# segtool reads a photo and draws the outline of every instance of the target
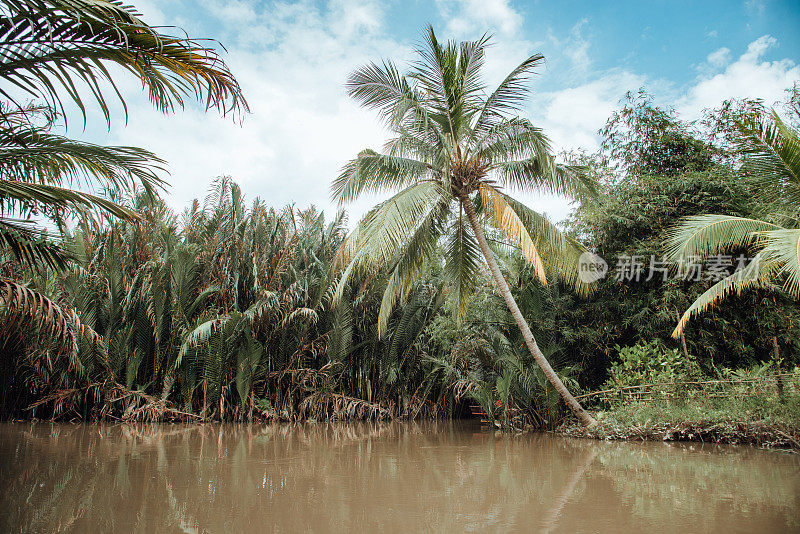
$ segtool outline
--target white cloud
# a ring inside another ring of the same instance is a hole
[[[729,62],[730,58],[731,50],[725,47],[723,47],[711,53],[707,57],[707,62],[710,66],[714,68],[718,68],[724,65]]]
[[[769,35],[764,35],[748,45],[746,53],[741,56],[742,61],[754,62],[770,48],[777,45],[777,40],[773,37]]]
[[[152,25],[164,25],[166,22],[166,17],[161,9],[156,4],[153,0],[137,0],[135,8],[142,16],[143,20]]]
[[[361,32],[376,32],[382,29],[383,25],[383,12],[380,3],[368,1],[362,2],[355,2],[351,0],[332,0],[330,6],[333,18],[334,30],[338,35],[348,37]]]
[[[800,67],[788,59],[769,61],[762,59],[765,52],[777,43],[773,37],[763,36],[750,44],[745,52],[735,62],[730,63],[731,50],[722,47],[707,56],[708,66],[714,66],[718,72],[700,76],[681,92],[670,88],[668,82],[627,71],[614,70],[594,74],[593,80],[556,91],[541,94],[537,97],[543,100],[543,112],[533,113],[533,118],[553,140],[555,146],[564,149],[584,148],[590,151],[598,149],[597,129],[601,128],[626,92],[643,87],[654,93],[660,105],[673,105],[688,118],[697,118],[703,108],[715,107],[728,98],[763,98],[768,104],[784,98],[784,90],[800,79]]]
[[[223,2],[212,0],[207,0],[202,3],[213,16],[224,22],[234,24],[243,24],[255,20],[257,17],[256,10],[252,4],[243,0],[230,0]]]
[[[612,71],[590,82],[570,88],[542,95],[545,101],[543,114],[538,122],[549,136],[557,148],[567,150],[582,148],[591,151],[599,149],[597,133],[627,91],[637,89],[646,83],[645,77],[625,71]]]
[[[146,147],[168,160],[172,186],[167,199],[172,206],[182,209],[192,197],[203,197],[212,177],[229,173],[239,182],[250,199],[260,196],[274,206],[296,201],[301,207],[313,203],[328,211],[333,209],[329,196],[329,185],[343,164],[365,147],[380,147],[385,135],[373,112],[359,108],[345,93],[344,83],[349,72],[361,64],[384,57],[403,59],[410,54],[406,47],[383,36],[383,15],[378,3],[353,2],[333,0],[323,12],[310,5],[279,5],[266,14],[245,3],[205,2],[211,13],[226,20],[246,17],[250,23],[228,45],[226,60],[242,86],[252,112],[240,124],[193,107],[166,117],[153,110],[145,98],[129,100],[130,118],[127,125],[116,123],[109,137],[111,142]],[[356,205],[355,212],[364,212],[365,206]],[[135,94],[135,88],[129,87],[125,94]]]
[[[659,104],[666,106],[674,105],[683,117],[689,119],[699,118],[703,109],[719,106],[723,100],[730,98],[762,98],[768,105],[785,97],[784,90],[800,80],[800,67],[788,59],[767,62],[763,57],[767,50],[778,44],[771,36],[764,36],[749,44],[745,52],[734,62],[729,64],[731,51],[723,48],[711,53],[707,59],[708,64],[701,71],[713,70],[697,78],[695,82],[682,91],[671,89],[668,82],[625,71],[612,71],[596,74],[593,80],[539,96],[544,99],[543,112],[533,115],[534,122],[542,126],[557,148],[566,150],[582,148],[592,152],[600,147],[597,133],[626,92],[643,86],[654,93]],[[530,205],[546,212],[554,219],[561,219],[569,213],[570,207],[568,201],[553,197],[531,197],[523,199]]]
[[[569,35],[566,39],[560,40],[551,33],[549,37],[551,41],[570,62],[573,73],[582,76],[586,75],[589,71],[592,62],[589,54],[590,42],[583,34],[584,28],[589,25],[589,19],[583,18],[571,28]]]
[[[765,12],[766,4],[764,0],[746,0],[745,5],[748,12],[752,15],[761,15]]]
[[[499,33],[507,36],[513,35],[520,29],[522,22],[522,16],[511,7],[508,0],[437,0],[437,5],[443,17],[447,22],[447,31],[457,36],[462,36],[487,31]]]
[[[800,79],[800,67],[788,58],[774,61],[762,59],[767,50],[777,45],[777,41],[768,34],[749,44],[745,53],[718,73],[711,75],[701,75],[693,85],[675,101],[676,109],[688,118],[698,118],[704,108],[717,107],[724,99],[735,98],[761,98],[769,105],[783,98],[784,90]]]

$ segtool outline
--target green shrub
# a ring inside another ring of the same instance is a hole
[[[612,363],[609,380],[605,384],[606,388],[670,382],[692,379],[699,375],[699,367],[693,356],[685,357],[678,349],[666,349],[657,339],[649,342],[641,342],[633,346],[623,348],[616,346],[619,356],[617,361]]]

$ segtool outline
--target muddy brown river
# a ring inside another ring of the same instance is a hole
[[[509,436],[490,431],[470,422],[436,422],[432,423],[253,425],[190,425],[110,426],[31,424],[0,424],[0,532],[177,532],[194,533],[301,532],[722,532],[800,532],[800,455],[729,446],[663,443],[609,443],[540,434]]]

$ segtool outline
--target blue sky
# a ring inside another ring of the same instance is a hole
[[[148,23],[182,26],[191,36],[216,38],[228,48],[226,58],[241,83],[253,111],[240,125],[194,107],[167,117],[152,110],[134,82],[126,85],[130,112],[127,124],[120,112],[108,133],[99,117],[92,118],[83,136],[103,142],[143,146],[168,159],[171,174],[168,201],[180,209],[193,197],[202,197],[214,175],[232,174],[250,198],[258,195],[277,206],[288,202],[334,209],[328,199],[328,186],[342,164],[364,147],[379,148],[386,136],[372,114],[349,101],[342,86],[349,71],[364,62],[389,57],[401,63],[408,60],[425,24],[432,23],[441,37],[473,39],[488,31],[494,35],[494,44],[487,57],[487,78],[496,82],[528,55],[541,51],[548,61],[532,85],[534,92],[524,113],[547,131],[558,149],[597,149],[597,132],[626,91],[646,87],[662,105],[673,106],[688,119],[698,118],[703,107],[715,106],[728,97],[760,97],[771,103],[781,98],[784,89],[800,79],[800,2],[770,0],[682,2],[629,2],[472,0],[402,1],[347,0],[276,2],[248,0],[132,0]],[[547,197],[531,197],[523,200],[559,220],[569,211],[568,201]],[[366,199],[352,207],[354,218],[376,199]]]

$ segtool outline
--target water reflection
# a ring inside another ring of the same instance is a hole
[[[270,426],[198,425],[128,426],[0,425],[1,531],[6,532],[177,532],[414,531],[511,530],[564,532],[587,531],[719,531],[788,532],[800,529],[800,459],[796,456],[744,448],[671,444],[602,443],[538,434],[512,437],[491,433],[469,423],[306,424]]]
[[[595,447],[591,447],[587,451],[583,453],[584,460],[576,465],[567,482],[554,500],[548,511],[542,524],[542,532],[547,533],[552,532],[556,526],[560,515],[564,507],[572,496],[587,470],[592,464],[597,456],[599,450]]]

